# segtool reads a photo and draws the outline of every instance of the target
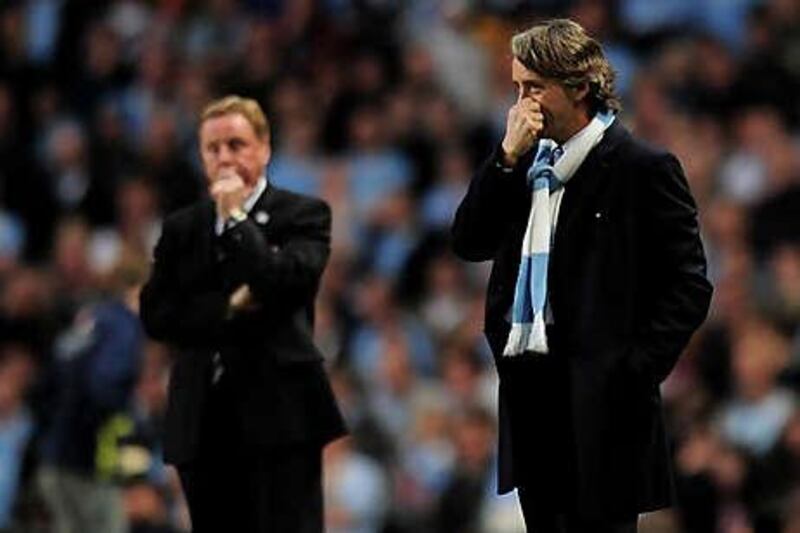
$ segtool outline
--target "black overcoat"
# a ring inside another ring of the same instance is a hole
[[[495,357],[500,378],[499,405],[499,492],[524,486],[581,515],[601,517],[627,516],[668,506],[673,500],[671,468],[659,389],[693,334],[706,317],[712,292],[698,226],[696,206],[680,165],[674,156],[635,139],[616,120],[566,185],[549,262],[548,295],[555,324],[548,328],[550,355],[509,358],[501,356],[510,326],[508,321],[531,200],[524,176],[535,149],[510,173],[501,169],[499,146],[472,179],[467,193],[457,211],[452,228],[454,252],[467,261],[493,261],[486,302],[484,331]]]
[[[269,185],[251,210],[247,219],[217,236],[215,232],[216,213],[213,202],[207,200],[181,210],[167,217],[156,249],[152,275],[141,294],[141,318],[148,334],[173,346],[177,352],[171,372],[165,428],[165,460],[180,466],[196,458],[201,425],[215,373],[214,354],[219,354],[225,377],[235,394],[231,416],[240,429],[245,446],[272,450],[297,443],[322,445],[344,433],[344,426],[323,367],[322,356],[312,342],[314,300],[330,248],[330,209],[323,201],[286,191]],[[229,295],[244,282],[250,286],[258,309],[230,318],[227,313]]]

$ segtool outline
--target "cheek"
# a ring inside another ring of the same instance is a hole
[[[541,106],[541,112],[543,116],[544,120],[544,123],[545,127],[552,123],[552,117],[551,108],[548,106],[543,102]]]
[[[254,168],[258,166],[259,159],[257,153],[253,151],[247,151],[239,154],[238,161],[243,165],[249,167]]]
[[[208,169],[217,169],[220,165],[220,159],[218,156],[211,154],[203,159],[204,166]]]
[[[255,150],[248,156],[248,160],[254,167],[262,167],[266,164],[266,160],[264,152],[260,150]]]

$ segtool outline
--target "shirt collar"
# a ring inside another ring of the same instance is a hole
[[[585,137],[589,134],[589,126],[591,123],[591,119],[588,124],[577,132],[571,137],[562,145],[560,146],[562,153],[568,151],[578,143]]]
[[[248,213],[250,212],[256,203],[267,187],[267,181],[266,177],[263,173],[259,178],[253,190],[249,196],[244,200],[242,207],[245,212]]]

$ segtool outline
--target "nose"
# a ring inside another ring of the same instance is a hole
[[[233,156],[232,152],[228,147],[223,145],[219,150],[217,155],[219,164],[224,165],[233,162]]]

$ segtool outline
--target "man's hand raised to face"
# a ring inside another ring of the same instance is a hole
[[[502,142],[502,149],[504,153],[504,163],[509,166],[514,166],[520,157],[534,145],[543,127],[543,115],[541,111],[539,102],[529,97],[521,99],[511,107],[508,113],[506,133]]]
[[[245,199],[249,191],[244,181],[241,176],[231,169],[223,169],[210,188],[210,193],[215,203],[218,215],[224,219],[230,218],[237,210],[241,211]]]

